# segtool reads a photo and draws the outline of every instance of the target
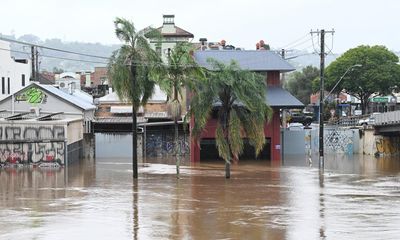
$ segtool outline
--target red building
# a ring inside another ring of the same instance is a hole
[[[271,120],[265,124],[264,131],[266,142],[264,149],[261,154],[265,158],[278,162],[281,158],[281,148],[280,131],[281,127],[280,114],[281,109],[304,108],[304,105],[297,99],[281,87],[280,76],[281,73],[296,70],[290,64],[279,55],[271,51],[239,50],[208,50],[204,51],[195,51],[194,56],[199,65],[207,69],[212,70],[211,66],[206,60],[212,58],[218,61],[228,64],[233,60],[237,62],[241,68],[260,73],[265,75],[267,85],[266,92],[266,103],[273,108],[273,115]],[[191,140],[191,162],[199,162],[203,156],[209,156],[210,152],[218,153],[215,149],[215,132],[217,124],[216,119],[211,118],[208,122],[201,136],[200,147]],[[245,148],[244,153],[249,152]]]

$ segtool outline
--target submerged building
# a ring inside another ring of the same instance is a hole
[[[266,86],[266,102],[273,110],[273,115],[269,122],[265,122],[264,133],[266,140],[266,145],[258,158],[267,159],[274,161],[281,159],[281,144],[280,131],[281,127],[280,112],[283,109],[304,108],[304,104],[284,89],[282,88],[280,78],[281,73],[289,72],[296,69],[292,66],[279,55],[272,51],[240,50],[206,50],[204,51],[196,51],[194,54],[195,59],[199,65],[209,70],[213,70],[212,66],[206,61],[211,58],[228,65],[232,60],[237,62],[241,68],[265,75]],[[217,118],[210,118],[201,136],[200,146],[196,145],[192,140],[190,150],[190,157],[192,162],[197,162],[201,159],[214,159],[218,158],[218,152],[215,146],[215,132],[217,125]],[[253,151],[249,151],[249,146],[245,144],[244,154],[248,155],[243,157],[255,159]]]

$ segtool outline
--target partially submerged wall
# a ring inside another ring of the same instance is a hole
[[[80,120],[66,121],[53,121],[49,122],[27,121],[1,121],[0,126],[0,164],[40,164],[44,163],[64,165],[71,147],[77,145],[81,145],[83,137],[83,126],[81,118]]]

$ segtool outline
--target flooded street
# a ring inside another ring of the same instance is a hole
[[[320,175],[317,166],[310,166],[303,156],[293,156],[280,163],[265,161],[242,161],[232,167],[232,179],[224,179],[224,162],[204,162],[192,166],[186,159],[181,168],[180,180],[175,177],[174,159],[147,159],[140,164],[138,181],[132,181],[129,134],[116,137],[96,138],[96,160],[82,160],[69,166],[68,171],[61,169],[18,168],[0,169],[0,239],[193,239],[398,239],[400,235],[400,161],[398,157],[378,159],[370,156],[327,156],[324,174]]]

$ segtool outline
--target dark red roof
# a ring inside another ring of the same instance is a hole
[[[161,33],[163,37],[183,37],[194,38],[194,35],[191,33],[179,27],[175,26],[173,27],[177,30],[176,31],[175,33]],[[163,27],[160,27],[156,29],[161,32],[162,28]]]

